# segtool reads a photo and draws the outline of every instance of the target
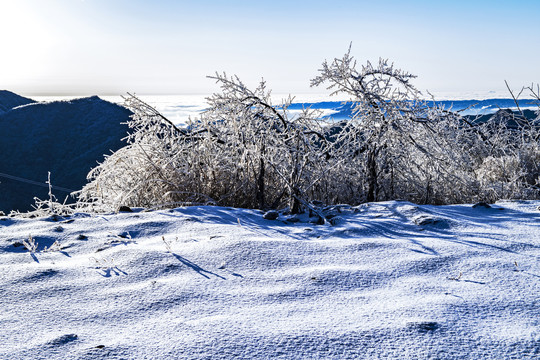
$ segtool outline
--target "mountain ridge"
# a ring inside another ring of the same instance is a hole
[[[17,107],[29,104],[36,103],[36,101],[32,99],[24,97],[10,91],[6,90],[0,90],[0,114],[7,112]]]
[[[122,140],[130,130],[126,124],[132,112],[122,106],[105,101],[96,96],[66,101],[30,103],[0,113],[0,152],[3,156],[0,166],[0,171],[3,175],[0,179],[0,210],[5,212],[13,210],[28,211],[34,203],[34,197],[48,198],[48,189],[45,183],[50,171],[52,184],[62,188],[78,190],[84,186],[88,172],[100,162],[104,160],[104,155],[117,150],[125,145]],[[63,200],[67,193],[56,188],[53,192],[57,198]]]

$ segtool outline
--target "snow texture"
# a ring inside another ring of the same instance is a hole
[[[488,207],[465,205],[441,206],[419,206],[405,202],[396,201],[335,208],[334,226],[317,226],[305,214],[293,219],[281,213],[276,220],[265,220],[260,211],[215,207],[193,207],[151,212],[141,211],[95,216],[80,213],[68,218],[55,217],[32,219],[0,218],[0,296],[3,305],[0,320],[0,358],[7,359],[426,359],[536,359],[540,358],[540,214],[537,208],[540,202],[507,200]],[[23,241],[37,243],[37,252],[31,253],[24,248]]]
[[[52,184],[62,189],[53,189],[53,192],[61,202],[71,190],[80,190],[85,183],[88,172],[104,160],[104,154],[109,154],[125,145],[121,140],[127,135],[129,129],[125,123],[129,120],[130,113],[127,109],[94,97],[44,103],[32,103],[14,108],[4,113],[0,112],[0,153],[2,157],[0,164],[0,210],[6,212],[13,210],[25,211],[30,210],[36,196],[42,199],[48,198],[48,189],[45,183],[50,171]],[[0,93],[0,109],[24,103],[23,98],[11,93],[7,95]]]

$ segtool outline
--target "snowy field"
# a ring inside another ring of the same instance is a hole
[[[540,359],[540,202],[506,201],[487,208],[468,205],[440,206],[419,206],[404,202],[369,203],[355,208],[335,208],[334,225],[314,225],[307,216],[292,219],[282,214],[276,221],[264,220],[260,211],[213,207],[195,207],[170,210],[92,216],[81,213],[68,218],[0,218],[0,258],[2,311],[0,317],[0,359],[510,359]],[[38,244],[35,253],[28,252],[22,241]]]

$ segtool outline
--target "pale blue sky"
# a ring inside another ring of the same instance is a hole
[[[309,84],[323,60],[341,56],[352,42],[352,52],[359,62],[387,57],[399,67],[418,75],[416,85],[422,90],[428,89],[435,93],[503,91],[505,79],[515,88],[540,82],[540,1],[461,1],[412,0],[408,1],[273,1],[269,2],[232,0],[226,1],[56,0],[0,0],[0,33],[2,48],[0,60],[0,87],[25,94],[45,93],[56,94],[120,94],[130,91],[142,94],[174,93],[178,94],[209,93],[217,89],[205,76],[220,71],[238,75],[252,86],[263,76],[276,93],[312,93]]]

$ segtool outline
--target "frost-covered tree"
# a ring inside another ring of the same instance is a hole
[[[419,99],[420,93],[411,82],[416,76],[396,68],[386,60],[380,59],[378,65],[369,62],[359,68],[349,51],[341,58],[337,58],[330,62],[324,62],[318,76],[312,80],[312,87],[327,83],[332,95],[345,94],[350,97],[353,104],[353,116],[343,127],[340,141],[348,152],[345,156],[354,163],[358,163],[360,172],[361,182],[365,183],[365,201],[373,201],[395,197],[396,181],[405,169],[401,167],[411,160],[412,152],[422,155],[429,155],[431,150],[421,143],[420,134],[424,135],[433,121],[440,113],[435,112]]]
[[[201,116],[202,126],[216,136],[216,142],[213,146],[224,150],[223,160],[230,163],[220,168],[233,172],[238,180],[233,180],[231,185],[239,187],[249,205],[261,208],[276,207],[286,199],[292,213],[301,211],[301,201],[307,201],[306,193],[320,177],[324,171],[323,159],[329,145],[322,133],[322,125],[318,119],[319,113],[308,108],[303,109],[299,114],[291,115],[288,109],[293,100],[292,96],[286,99],[278,106],[272,105],[271,92],[266,88],[266,84],[263,80],[255,90],[251,90],[237,77],[229,77],[225,74],[217,74],[212,77],[220,86],[221,91],[208,98],[209,109]],[[245,194],[246,189],[251,189],[252,196]]]
[[[380,59],[376,66],[369,62],[365,65],[358,66],[349,49],[344,56],[322,64],[319,75],[312,80],[312,86],[327,84],[333,95],[346,94],[353,104],[353,115],[341,128],[336,137],[341,146],[341,156],[348,159],[349,168],[343,173],[351,176],[345,181],[355,184],[365,196],[361,201],[372,201],[394,199],[404,199],[425,203],[446,203],[457,202],[466,198],[478,197],[480,191],[475,169],[492,144],[484,130],[469,121],[458,113],[450,111],[436,105],[429,106],[412,83],[414,75],[396,68],[386,60]]]

